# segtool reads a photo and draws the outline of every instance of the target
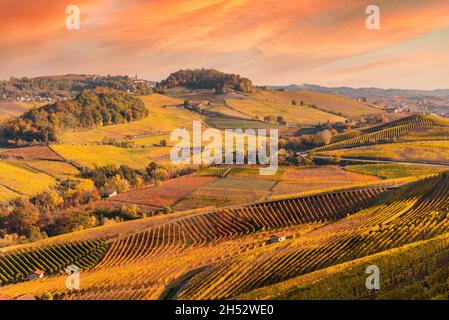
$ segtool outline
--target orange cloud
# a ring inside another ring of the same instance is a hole
[[[433,31],[449,26],[449,3],[444,0],[431,0],[411,3],[406,0],[380,0],[376,1],[381,10],[381,30],[371,32],[365,28],[365,8],[371,1],[293,0],[155,0],[151,1],[137,0],[108,1],[102,0],[78,0],[82,15],[81,31],[67,31],[64,26],[66,4],[58,0],[25,1],[18,10],[16,1],[2,0],[0,4],[0,30],[7,30],[0,44],[0,77],[73,72],[138,74],[144,77],[158,80],[176,68],[213,67],[233,72],[238,72],[253,78],[260,83],[308,80],[301,77],[318,67],[341,60],[359,56],[419,37]],[[357,73],[357,67],[352,67],[350,73]]]

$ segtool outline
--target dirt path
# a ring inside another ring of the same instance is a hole
[[[188,272],[178,280],[172,284],[168,285],[164,292],[163,292],[159,298],[159,300],[176,300],[178,296],[178,295],[181,291],[195,275],[199,273],[207,267],[201,267],[196,269],[195,269]]]

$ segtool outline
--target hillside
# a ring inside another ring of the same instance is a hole
[[[87,266],[93,269],[83,277],[84,289],[80,292],[65,298],[87,298],[88,296],[126,298],[155,298],[162,293],[166,285],[188,271],[228,257],[233,254],[243,253],[249,250],[257,250],[268,236],[265,230],[287,229],[294,225],[298,226],[298,231],[312,229],[324,222],[342,218],[348,214],[370,204],[383,190],[372,190],[336,193],[325,196],[310,197],[265,203],[235,209],[187,215],[177,220],[160,225],[156,224],[145,231],[134,233],[126,237],[114,237],[108,243],[109,249],[101,263],[95,267]],[[55,295],[62,294],[65,290],[61,286],[59,277],[25,283],[21,283],[2,288],[2,293],[15,295],[15,293],[25,289],[37,295],[43,290],[52,291]],[[57,264],[45,262],[36,257],[29,262],[40,265],[50,273],[57,269]],[[335,207],[334,211],[330,212],[323,208],[315,211],[308,208],[309,203],[316,201]],[[14,249],[0,259],[0,263],[13,265],[18,263]],[[137,274],[145,274],[139,281],[140,285],[148,286],[146,290],[141,288],[136,291],[125,289],[131,283],[138,286],[132,279],[136,279]],[[11,278],[11,268],[1,269],[4,282]],[[61,244],[49,248],[55,256],[60,250]],[[105,284],[101,279],[105,276],[110,278]],[[20,251],[24,254],[32,253],[34,249],[28,249],[32,251]],[[19,268],[26,268],[17,264],[19,274],[23,274]],[[303,207],[298,211],[292,208]],[[173,266],[167,270],[167,265]]]
[[[252,89],[252,82],[248,79],[235,74],[228,74],[212,69],[198,69],[194,70],[180,70],[171,74],[164,80],[158,83],[159,87],[164,88],[185,87],[193,89],[214,89],[217,94],[227,93],[229,90],[233,90],[241,92],[250,92]]]
[[[65,75],[45,76],[30,78],[26,77],[18,78],[12,78],[6,81],[0,81],[0,97],[9,101],[20,100],[35,103],[58,100],[75,98],[77,94],[87,89],[94,89],[100,87],[105,87],[117,90],[127,91],[139,94],[148,94],[152,92],[153,82],[126,76],[108,76],[77,74],[69,74]]]
[[[273,298],[282,288],[286,288],[283,298],[291,295],[296,279],[301,286],[313,286],[317,281],[334,275],[337,270],[346,270],[338,265],[352,261],[356,265],[360,259],[382,252],[382,257],[388,257],[392,249],[439,236],[449,232],[448,214],[449,174],[443,173],[387,192],[381,189],[368,189],[356,191],[336,192],[304,197],[281,200],[208,212],[193,212],[167,218],[160,224],[161,218],[156,217],[134,222],[129,234],[109,233],[107,238],[97,238],[96,245],[85,243],[86,254],[105,257],[85,266],[83,276],[83,291],[68,293],[61,283],[61,276],[10,285],[2,288],[2,293],[12,295],[24,292],[30,292],[38,296],[44,292],[49,291],[59,298],[72,299],[153,299],[157,298],[204,299],[251,297]],[[29,263],[39,264],[49,272],[58,268],[57,257],[62,248],[53,238],[54,246],[46,248],[45,241],[39,247],[43,255],[46,250],[51,250],[53,257],[45,262],[35,255]],[[33,269],[33,265],[22,265],[12,249],[0,261],[4,265]],[[287,241],[271,244],[267,241],[271,235],[280,232],[287,234]],[[71,235],[64,235],[61,242],[71,246],[80,242],[70,242]],[[2,268],[3,281],[10,279],[12,270]],[[124,232],[127,227],[111,226],[112,230]],[[98,236],[108,234],[104,228],[98,230]],[[32,247],[20,253],[30,255],[33,251]],[[388,261],[388,270],[396,268]],[[281,289],[269,287],[278,283]],[[364,276],[359,287],[363,290]],[[346,290],[344,285],[336,294]],[[96,230],[90,230],[90,235],[95,235]],[[356,297],[364,297],[357,292]],[[373,261],[374,257],[364,261]],[[77,239],[76,232],[72,238]],[[303,292],[320,292],[309,290]]]
[[[81,93],[73,100],[58,102],[31,109],[19,117],[4,123],[0,129],[2,140],[18,143],[22,141],[29,142],[41,142],[45,143],[57,141],[60,132],[70,129],[86,129],[96,127],[107,126],[112,124],[125,123],[141,119],[147,116],[148,112],[141,100],[121,91],[103,88],[98,88],[91,90],[86,90]]]
[[[385,112],[381,107],[368,104],[360,101],[337,95],[303,90],[297,91],[280,91],[262,90],[255,93],[255,97],[258,99],[276,103],[291,104],[293,99],[300,105],[301,101],[306,105],[310,105],[323,111],[347,118],[357,118],[362,116],[377,115],[382,114]]]
[[[402,137],[411,134],[415,131],[426,129],[434,129],[427,134],[428,140],[433,140],[433,135],[441,135],[441,130],[444,130],[449,127],[449,121],[443,118],[421,114],[417,114],[384,124],[378,126],[370,127],[361,131],[361,134],[354,138],[345,139],[314,149],[314,151],[329,151],[333,150],[358,147],[366,145],[395,142]],[[419,140],[418,136],[415,140]],[[442,140],[441,136],[438,140]],[[447,135],[445,139],[449,138]]]
[[[153,144],[157,144],[163,139],[169,141],[168,137],[171,131],[179,127],[192,128],[192,121],[202,121],[200,116],[183,108],[167,108],[166,106],[182,104],[183,100],[181,100],[158,94],[151,94],[153,95],[141,96],[139,98],[144,104],[147,111],[147,116],[139,120],[131,122],[84,130],[68,130],[60,135],[60,142],[64,144],[70,144],[101,143],[106,139],[126,140],[131,139],[135,140],[136,144],[141,144],[149,146]]]
[[[449,239],[449,234],[444,234],[433,239],[421,241],[344,263],[330,267],[282,282],[255,290],[251,292],[237,297],[237,299],[254,299],[258,300],[269,299],[296,300],[357,300],[361,299],[380,300],[447,300],[449,296],[449,289],[445,282],[449,275],[447,266]],[[366,268],[371,265],[377,265],[382,274],[382,283],[381,290],[368,291],[365,286]]]
[[[17,117],[21,115],[27,111],[32,108],[38,107],[43,105],[43,103],[39,103],[19,102],[0,102],[0,123],[5,120],[12,118]]]
[[[330,156],[335,157],[361,159],[378,160],[399,161],[417,163],[429,163],[438,164],[438,163],[446,165],[449,163],[449,140],[440,140],[436,141],[400,142],[358,147],[317,153],[320,156]]]

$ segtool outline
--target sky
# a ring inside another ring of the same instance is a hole
[[[194,0],[42,0],[24,1],[0,0],[0,78],[67,74],[67,73],[136,75],[140,78],[157,81],[180,69],[211,68],[248,77],[257,85],[278,85],[310,83],[328,86],[372,87],[419,89],[449,88],[449,1],[445,0]],[[365,26],[367,5],[376,4],[380,10],[380,30],[370,30]],[[77,5],[80,10],[80,30],[70,30],[66,28],[67,5]]]

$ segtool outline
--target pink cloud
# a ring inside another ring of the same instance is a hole
[[[321,65],[361,55],[418,37],[435,30],[449,26],[449,3],[444,0],[433,0],[411,3],[405,0],[390,1],[382,0],[376,1],[381,9],[381,30],[369,31],[364,26],[365,8],[369,1],[293,0],[156,0],[152,1],[136,0],[121,1],[87,0],[77,1],[82,13],[82,29],[75,32],[64,29],[65,13],[65,3],[55,0],[26,1],[18,11],[16,1],[2,0],[0,4],[0,30],[7,30],[0,45],[0,77],[4,78],[13,75],[29,75],[72,72],[137,74],[156,80],[181,67],[215,67],[228,71],[241,73],[251,77],[260,83],[269,83],[271,79],[290,81],[296,71],[299,82],[302,75]],[[356,65],[351,72],[358,71]]]

